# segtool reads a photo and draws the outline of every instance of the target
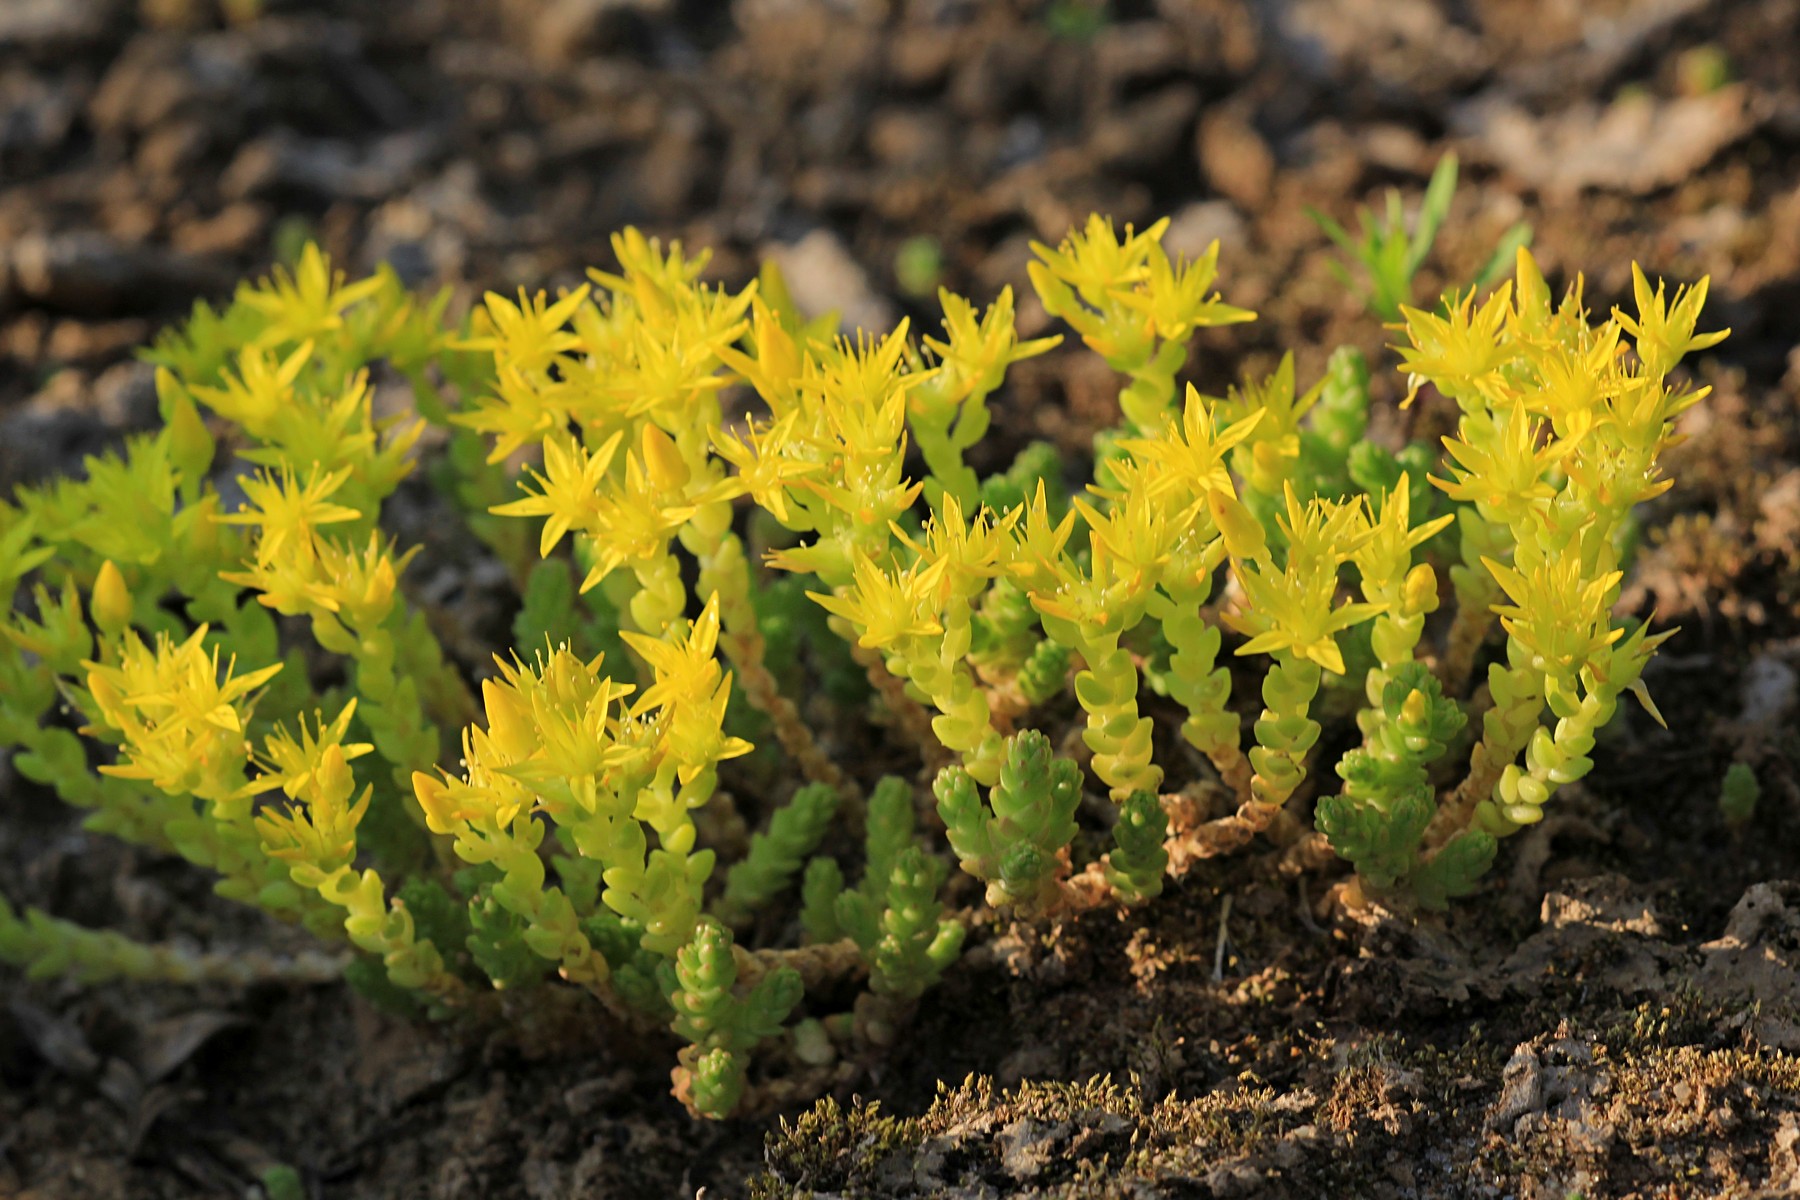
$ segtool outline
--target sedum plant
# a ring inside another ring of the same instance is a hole
[[[384,1006],[515,1020],[546,988],[579,988],[620,1032],[664,1031],[677,1046],[674,1094],[710,1118],[786,1104],[853,1078],[896,1039],[918,997],[950,970],[979,907],[1032,916],[1148,901],[1197,860],[1262,844],[1305,870],[1350,863],[1337,899],[1441,904],[1477,888],[1500,839],[1540,819],[1555,790],[1587,773],[1594,741],[1664,636],[1614,618],[1631,508],[1669,487],[1657,464],[1694,392],[1673,378],[1679,360],[1724,335],[1696,332],[1706,284],[1671,295],[1637,275],[1635,311],[1594,321],[1576,288],[1558,301],[1523,249],[1512,281],[1396,324],[1411,393],[1455,409],[1445,453],[1368,442],[1368,369],[1345,350],[1306,388],[1291,357],[1219,398],[1177,384],[1194,330],[1253,319],[1214,291],[1218,246],[1188,263],[1162,249],[1163,223],[1121,234],[1097,217],[1032,263],[1038,298],[1122,375],[1122,425],[1097,442],[1091,473],[1040,444],[985,478],[970,462],[1010,366],[1057,341],[1020,339],[1010,290],[984,309],[944,291],[942,329],[838,335],[796,312],[776,272],[739,288],[705,281],[705,259],[628,231],[614,239],[617,267],[559,295],[490,296],[461,322],[383,272],[349,283],[314,249],[152,347],[163,427],[0,506],[0,580],[14,599],[0,635],[0,735],[18,772],[86,812],[86,825],[211,871],[219,893],[355,950],[349,980]],[[512,576],[518,645],[476,662],[454,619],[407,585],[414,556],[385,526],[414,476]],[[191,980],[211,963],[0,904],[0,958],[33,971]]]

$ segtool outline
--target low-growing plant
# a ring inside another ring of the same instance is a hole
[[[0,579],[15,601],[0,633],[0,735],[18,772],[87,812],[86,827],[184,858],[216,876],[218,893],[357,949],[350,980],[387,1007],[498,1018],[548,986],[584,988],[620,1029],[664,1029],[680,1042],[674,1092],[696,1113],[715,1117],[788,1103],[852,1078],[896,1038],[917,998],[954,963],[975,904],[1031,915],[1147,902],[1196,861],[1264,840],[1300,869],[1348,859],[1359,894],[1438,906],[1477,887],[1500,839],[1538,820],[1555,790],[1587,773],[1594,741],[1664,635],[1615,620],[1627,513],[1670,485],[1657,466],[1678,414],[1703,395],[1672,380],[1680,358],[1725,336],[1695,332],[1706,284],[1669,294],[1636,275],[1636,312],[1593,322],[1576,287],[1558,303],[1523,249],[1512,281],[1396,326],[1412,392],[1457,409],[1447,457],[1367,441],[1368,371],[1344,349],[1302,390],[1293,358],[1217,398],[1177,384],[1194,330],[1252,320],[1214,291],[1218,247],[1187,263],[1163,251],[1164,223],[1124,233],[1096,217],[1030,266],[1041,304],[1123,376],[1121,427],[1101,440],[1086,488],[1067,493],[1080,465],[1037,443],[985,478],[970,464],[1010,365],[1056,343],[1019,338],[1010,290],[985,309],[942,291],[942,331],[841,337],[796,312],[776,272],[737,289],[703,282],[701,257],[628,231],[614,239],[617,267],[562,295],[494,296],[453,324],[444,297],[412,297],[388,270],[350,284],[315,249],[152,347],[163,426],[0,508]],[[514,579],[517,643],[484,666],[448,652],[472,636],[405,583],[413,556],[381,523],[417,472]],[[0,904],[0,956],[31,969],[189,978],[193,962]],[[1470,672],[1496,639],[1484,689],[1469,695]],[[1432,537],[1454,525],[1456,553],[1439,563]],[[1435,622],[1446,574],[1455,613]]]
[[[1327,213],[1308,207],[1308,214],[1348,260],[1358,266],[1367,281],[1360,287],[1367,309],[1388,323],[1400,321],[1403,307],[1416,303],[1413,282],[1449,216],[1459,171],[1457,156],[1448,153],[1437,162],[1413,220],[1408,222],[1401,193],[1392,187],[1386,190],[1384,212],[1379,216],[1366,206],[1357,208],[1358,236],[1353,236]],[[1512,266],[1518,249],[1529,246],[1533,231],[1529,223],[1521,221],[1509,226],[1499,238],[1487,262],[1471,282],[1477,288],[1485,288],[1500,280]],[[1331,270],[1349,288],[1358,284],[1343,263],[1331,262]]]

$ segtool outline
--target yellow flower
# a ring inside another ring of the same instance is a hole
[[[475,313],[475,336],[456,344],[457,348],[491,351],[496,375],[492,394],[480,397],[471,410],[453,415],[454,422],[496,439],[487,461],[501,462],[528,443],[568,428],[572,407],[580,397],[585,374],[591,374],[598,366],[589,360],[596,348],[567,325],[583,326],[583,318],[595,313],[592,305],[584,305],[589,289],[585,285],[551,303],[542,292],[529,299],[521,289],[518,304],[494,293],[487,294],[484,307]],[[589,357],[578,357],[575,352],[586,349]]]
[[[1197,328],[1235,324],[1256,320],[1256,313],[1223,303],[1217,291],[1207,295],[1216,277],[1219,242],[1215,239],[1197,261],[1172,263],[1159,242],[1151,245],[1146,255],[1147,274],[1138,287],[1120,297],[1121,304],[1145,317],[1154,335],[1167,341],[1183,341]]]
[[[1008,565],[1009,574],[1025,591],[1049,591],[1069,575],[1070,570],[1064,550],[1074,530],[1075,514],[1070,510],[1053,526],[1050,521],[1045,483],[1040,478],[1032,499],[1025,503],[1023,521],[1015,523],[1015,546]]]
[[[1030,591],[1030,601],[1042,619],[1047,633],[1056,640],[1077,643],[1084,636],[1094,637],[1115,636],[1123,630],[1125,613],[1109,604],[1106,589],[1088,576],[1071,573],[1048,588]]]
[[[1639,503],[1659,496],[1673,487],[1672,479],[1663,477],[1656,461],[1654,448],[1647,450],[1628,447],[1608,446],[1589,452],[1577,452],[1562,462],[1563,469],[1590,509],[1599,513],[1622,513]],[[1613,518],[1605,517],[1609,525]]]
[[[421,548],[417,546],[396,556],[393,544],[373,530],[363,550],[342,547],[326,539],[319,539],[317,569],[309,593],[319,609],[342,614],[352,629],[370,630],[384,622],[392,609],[398,588],[398,576]]]
[[[785,453],[791,448],[795,449],[795,432],[799,412],[791,411],[771,424],[759,427],[755,422],[748,423],[742,438],[714,429],[710,435],[720,456],[737,468],[737,481],[757,503],[784,525],[795,529],[794,516],[788,505],[789,486],[824,469],[822,463],[807,460]]]
[[[1535,667],[1564,681],[1624,634],[1610,625],[1610,609],[1622,572],[1610,571],[1593,578],[1585,578],[1579,556],[1571,554],[1549,559],[1522,570],[1485,557],[1482,561],[1513,603],[1493,606],[1506,632],[1527,650]]]
[[[1089,526],[1092,556],[1091,575],[1099,585],[1121,584],[1129,596],[1139,596],[1159,579],[1178,536],[1188,522],[1186,514],[1171,512],[1168,505],[1158,502],[1149,487],[1127,487],[1121,499],[1102,511],[1083,498],[1073,499],[1072,506]]]
[[[598,383],[602,400],[630,419],[651,416],[673,427],[697,421],[716,422],[716,411],[702,415],[699,403],[731,382],[719,352],[740,336],[746,327],[741,316],[749,298],[705,289],[695,289],[658,317],[647,311],[624,323],[625,336],[606,363],[606,374]],[[597,416],[585,405],[575,409],[585,420]]]
[[[1007,286],[978,321],[973,303],[943,288],[939,292],[946,338],[923,338],[923,344],[939,359],[940,369],[952,382],[944,399],[957,403],[974,391],[988,392],[999,386],[1007,368],[1013,363],[1042,354],[1061,342],[1060,335],[1019,343],[1017,336],[1012,289]]]
[[[495,657],[501,676],[483,681],[482,691],[487,727],[483,766],[538,788],[573,786],[577,803],[588,809],[597,799],[588,783],[636,753],[617,744],[618,718],[613,706],[635,690],[631,685],[616,683],[603,672],[603,655],[585,661],[565,644],[538,654],[531,664]]]
[[[1166,217],[1139,233],[1127,224],[1123,242],[1118,238],[1110,220],[1093,213],[1082,232],[1070,232],[1055,249],[1033,241],[1030,247],[1041,261],[1029,266],[1035,284],[1041,275],[1075,289],[1087,303],[1096,307],[1110,294],[1122,291],[1148,276],[1147,259],[1170,224]]]
[[[1659,280],[1653,293],[1644,272],[1635,262],[1632,267],[1634,298],[1638,316],[1634,319],[1615,307],[1613,318],[1635,337],[1638,356],[1651,376],[1658,379],[1666,375],[1686,354],[1716,345],[1729,336],[1730,329],[1696,335],[1695,329],[1708,292],[1710,279],[1705,277],[1691,287],[1677,288],[1672,301],[1665,298],[1664,283]]]
[[[285,616],[310,615],[320,606],[316,590],[319,580],[317,555],[309,551],[303,554],[294,554],[267,564],[247,562],[245,571],[220,571],[221,580],[258,592],[258,603]]]
[[[459,344],[462,349],[491,350],[498,368],[530,375],[548,369],[561,355],[580,346],[580,339],[565,328],[588,294],[588,285],[582,285],[551,303],[542,290],[529,298],[521,287],[517,304],[496,292],[487,292],[484,297],[486,331]]]
[[[1284,483],[1285,513],[1277,515],[1276,522],[1287,542],[1287,559],[1289,566],[1305,572],[1314,571],[1335,574],[1339,566],[1353,557],[1374,534],[1367,520],[1364,500],[1359,496],[1343,502],[1321,497],[1302,503],[1291,483]]]
[[[748,340],[752,353],[746,353],[728,345],[719,347],[718,354],[722,362],[749,383],[778,420],[794,412],[799,404],[798,385],[803,373],[804,361],[799,341],[760,295],[751,300],[751,322]]]
[[[1225,461],[1230,451],[1251,436],[1269,412],[1266,407],[1255,408],[1241,419],[1221,429],[1216,406],[1190,383],[1187,387],[1183,413],[1173,418],[1158,437],[1125,439],[1119,445],[1141,462],[1154,463],[1162,469],[1148,478],[1153,493],[1160,496],[1178,488],[1197,498],[1214,491],[1232,491],[1232,481]]]
[[[692,623],[683,639],[652,636],[632,631],[623,631],[621,635],[628,645],[648,662],[655,672],[656,682],[639,696],[631,711],[634,717],[654,708],[665,708],[711,694],[721,675],[716,655],[716,646],[720,628],[719,602],[715,593],[708,601],[700,617]]]
[[[195,386],[192,393],[221,416],[241,426],[254,439],[267,440],[284,411],[295,403],[294,386],[301,372],[314,357],[315,344],[309,340],[303,342],[287,357],[278,361],[256,345],[246,346],[238,356],[236,373],[222,372],[223,387]]]
[[[1387,603],[1348,602],[1332,608],[1338,589],[1338,568],[1372,537],[1360,498],[1349,503],[1318,499],[1302,504],[1290,484],[1285,489],[1286,513],[1276,520],[1288,540],[1287,563],[1278,571],[1250,514],[1235,501],[1215,492],[1212,497],[1228,550],[1233,548],[1234,572],[1246,597],[1240,610],[1224,616],[1226,623],[1250,639],[1236,653],[1290,653],[1336,674],[1344,674],[1345,665],[1334,634],[1388,609]]]
[[[281,558],[285,552],[298,555],[308,554],[319,526],[361,520],[362,514],[354,508],[331,502],[331,498],[351,475],[349,467],[326,473],[312,467],[302,483],[292,468],[284,463],[276,473],[263,469],[241,481],[248,501],[235,513],[214,518],[220,523],[254,525],[260,530],[255,549],[257,564],[265,566]]]
[[[650,664],[656,678],[631,707],[634,718],[656,710],[664,728],[664,747],[679,766],[679,780],[685,784],[713,763],[748,753],[753,747],[743,739],[725,736],[722,725],[732,677],[721,669],[715,652],[720,628],[719,601],[716,592],[683,637],[652,637],[627,630],[621,634],[627,644]]]
[[[1673,432],[1672,421],[1709,394],[1710,388],[1670,390],[1660,380],[1644,375],[1626,375],[1621,373],[1605,396],[1606,408],[1601,422],[1622,446],[1607,448],[1615,452],[1619,449],[1656,454],[1681,442],[1682,438]]]
[[[1251,638],[1235,652],[1239,654],[1290,652],[1335,674],[1343,674],[1346,667],[1334,634],[1384,611],[1387,605],[1349,601],[1333,609],[1331,604],[1337,590],[1336,576],[1321,573],[1301,574],[1291,569],[1280,572],[1240,564],[1237,574],[1246,596],[1243,610],[1225,615],[1224,620],[1233,628]]]
[[[871,648],[884,648],[911,638],[935,636],[943,632],[936,602],[940,583],[947,564],[942,560],[928,563],[918,562],[890,573],[884,571],[865,555],[859,555],[854,563],[852,583],[841,596],[809,592],[809,596],[829,612],[850,622],[859,631],[859,644]]]
[[[510,829],[516,816],[535,807],[534,790],[518,778],[520,761],[498,747],[489,731],[472,726],[463,731],[462,756],[465,768],[465,778],[447,776],[441,779],[415,771],[412,777],[415,794],[427,819],[427,826],[433,833],[457,835],[462,845],[476,844],[463,839],[469,825],[479,825],[486,831]]]
[[[257,435],[266,444],[245,450],[242,457],[268,467],[290,466],[330,470],[347,466],[353,469],[357,496],[380,497],[389,491],[413,469],[408,454],[424,431],[424,419],[395,418],[378,422],[373,418],[367,371],[357,371],[335,396],[296,391],[288,395]]]
[[[1442,439],[1456,465],[1450,467],[1451,480],[1432,478],[1431,482],[1455,500],[1473,503],[1511,523],[1530,508],[1554,497],[1556,490],[1545,476],[1569,452],[1570,446],[1553,438],[1545,439],[1543,424],[1532,420],[1523,404],[1512,405],[1504,425],[1494,426],[1491,445],[1475,445],[1461,437]]]
[[[611,478],[590,503],[586,501],[585,530],[591,537],[597,560],[580,587],[585,592],[622,565],[650,562],[667,552],[670,540],[702,506],[730,497],[736,486],[731,480],[719,480],[699,489],[671,488],[667,461],[656,439],[667,437],[653,426],[646,426],[638,450],[628,453],[623,479]],[[527,507],[510,508],[514,513],[536,511]],[[522,507],[531,502],[514,502]]]
[[[282,266],[276,266],[271,276],[253,287],[246,285],[239,288],[236,300],[264,315],[269,323],[258,339],[260,343],[277,345],[314,339],[343,327],[343,311],[375,294],[383,284],[377,275],[346,286],[344,272],[332,270],[329,260],[314,243],[308,242],[292,275]]]
[[[529,471],[539,490],[520,499],[495,506],[488,511],[501,516],[546,517],[540,538],[540,556],[546,557],[571,528],[588,529],[598,516],[598,494],[624,434],[616,432],[591,454],[579,441],[568,435],[550,436],[543,441],[544,471]]]
[[[1002,561],[1010,545],[1009,531],[1020,515],[1016,510],[997,521],[984,509],[971,521],[965,520],[961,503],[954,496],[945,494],[941,512],[928,520],[923,544],[914,539],[896,524],[891,530],[923,563],[944,565],[938,579],[945,589],[968,595],[978,592],[983,581],[994,578],[1002,569]]]
[[[566,428],[571,418],[566,397],[559,386],[535,384],[513,368],[503,367],[496,370],[495,395],[478,398],[471,410],[452,414],[451,420],[478,433],[493,436],[496,442],[487,457],[488,464],[500,463],[529,443]]]
[[[264,742],[263,752],[254,758],[260,770],[246,790],[253,795],[279,788],[291,799],[312,787],[318,779],[324,756],[334,749],[348,762],[372,752],[373,746],[367,743],[345,743],[345,738],[356,708],[356,699],[352,698],[331,722],[325,722],[322,712],[315,712],[311,728],[303,717],[299,720],[297,737],[280,724]]]
[[[1444,315],[1401,306],[1408,344],[1395,347],[1412,379],[1403,408],[1413,403],[1421,380],[1429,380],[1458,403],[1491,403],[1501,389],[1503,368],[1512,356],[1512,349],[1503,336],[1512,287],[1510,281],[1503,284],[1477,309],[1473,290]]]
[[[800,385],[804,402],[816,412],[825,429],[842,443],[844,452],[857,459],[885,459],[903,451],[906,395],[920,374],[900,370],[907,353],[908,320],[903,318],[896,329],[875,342],[861,335],[853,342],[842,338],[824,354],[808,361],[808,370]]]
[[[610,235],[610,245],[621,266],[621,274],[611,274],[591,267],[587,273],[594,282],[616,292],[628,294],[640,304],[654,303],[658,298],[676,296],[689,289],[711,259],[710,251],[703,250],[691,258],[684,255],[682,243],[678,240],[672,241],[665,255],[660,239],[647,237],[634,226]]]
[[[1534,258],[1527,247],[1521,245],[1515,253],[1515,278],[1512,310],[1507,319],[1508,337],[1518,344],[1540,344],[1559,340],[1548,286]],[[1578,295],[1579,283],[1571,295],[1572,300]]]
[[[352,756],[345,747],[334,743],[321,746],[312,770],[288,796],[297,798],[303,793],[304,804],[287,806],[284,811],[266,809],[255,816],[255,826],[269,855],[308,866],[326,875],[352,862],[356,849],[356,831],[368,808],[373,789],[367,786],[352,804],[356,784],[347,762]]]
[[[1455,514],[1447,514],[1416,527],[1411,525],[1409,475],[1403,472],[1395,486],[1382,497],[1367,528],[1368,537],[1350,555],[1369,586],[1398,583],[1410,565],[1412,552],[1452,522]]]
[[[1270,496],[1278,495],[1300,457],[1300,421],[1315,404],[1322,392],[1323,380],[1302,394],[1296,390],[1294,357],[1291,352],[1284,354],[1275,371],[1259,382],[1247,377],[1242,388],[1232,387],[1225,399],[1216,403],[1222,417],[1235,423],[1232,428],[1250,422],[1242,447],[1233,456],[1233,463],[1249,489]]]
[[[238,676],[234,658],[221,671],[216,650],[209,652],[201,645],[209,629],[203,624],[181,644],[160,633],[152,650],[131,630],[119,648],[118,663],[83,662],[99,728],[109,728],[122,735],[121,763],[100,767],[102,774],[149,781],[166,793],[195,795],[218,802],[238,794],[249,749],[242,734],[254,704],[253,692],[282,669],[279,663]]]

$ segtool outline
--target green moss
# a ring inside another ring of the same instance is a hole
[[[915,1117],[891,1117],[877,1105],[857,1102],[847,1109],[827,1099],[771,1135],[766,1147],[767,1170],[751,1183],[755,1200],[784,1200],[817,1194],[852,1196],[922,1196],[957,1193],[992,1194],[994,1186],[1042,1196],[1125,1194],[1124,1181],[1193,1179],[1223,1162],[1244,1158],[1302,1122],[1277,1109],[1270,1089],[1245,1089],[1148,1104],[1134,1086],[1122,1086],[1106,1076],[1079,1082],[1027,1082],[1002,1091],[987,1077],[971,1076],[955,1087],[942,1085],[927,1112]]]

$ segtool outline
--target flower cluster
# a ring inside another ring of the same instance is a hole
[[[1673,372],[1724,334],[1696,332],[1706,284],[1671,294],[1636,274],[1635,311],[1594,323],[1577,288],[1556,302],[1528,252],[1498,290],[1397,313],[1410,392],[1456,405],[1446,452],[1369,441],[1369,368],[1347,349],[1308,387],[1292,354],[1216,398],[1176,382],[1195,330],[1253,319],[1217,294],[1218,246],[1187,262],[1164,249],[1165,222],[1121,233],[1098,216],[1030,265],[1037,298],[1121,375],[1121,426],[1098,439],[1088,481],[1041,443],[985,478],[971,464],[1011,365],[1058,343],[1024,336],[1010,289],[985,308],[945,291],[941,329],[838,336],[833,319],[801,316],[775,270],[736,288],[707,280],[707,258],[629,231],[613,239],[616,267],[561,295],[490,295],[459,325],[385,273],[348,283],[316,249],[154,347],[164,428],[0,508],[0,582],[16,599],[0,636],[0,734],[22,773],[88,811],[90,825],[212,870],[220,891],[358,949],[349,978],[379,1002],[478,1017],[514,1014],[553,976],[593,996],[617,1026],[678,1038],[675,1094],[708,1117],[778,1105],[863,1072],[962,948],[965,901],[1042,915],[1148,901],[1196,861],[1265,840],[1300,864],[1353,866],[1333,896],[1440,904],[1477,888],[1501,838],[1539,819],[1555,790],[1590,771],[1595,740],[1666,635],[1615,618],[1633,507],[1670,486],[1658,465],[1680,413],[1700,399]],[[382,527],[383,508],[426,449],[447,504],[518,585],[517,651],[469,655],[469,634],[408,590],[406,551]],[[0,905],[0,956],[34,969],[196,978],[195,961]],[[95,775],[82,737],[57,719],[65,697],[107,760]],[[377,406],[374,379],[405,381],[394,396]]]

